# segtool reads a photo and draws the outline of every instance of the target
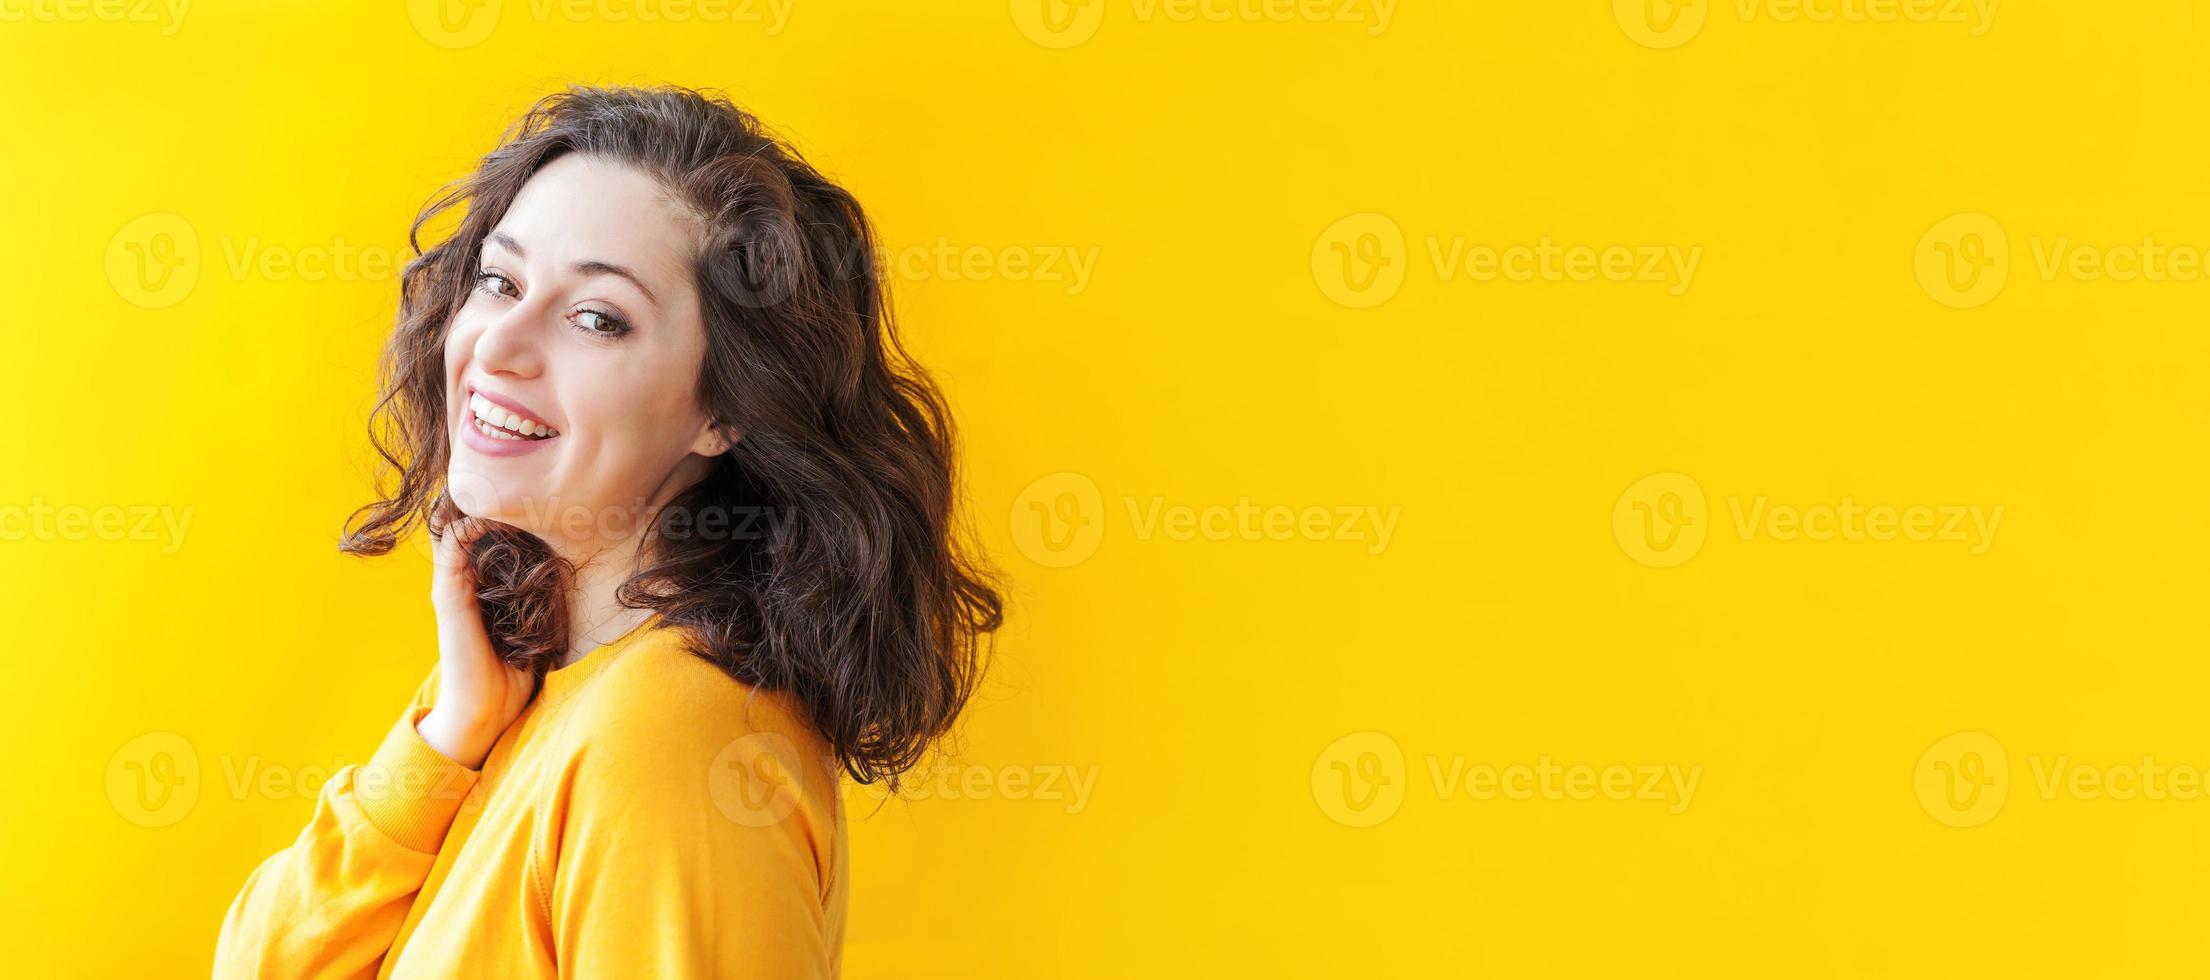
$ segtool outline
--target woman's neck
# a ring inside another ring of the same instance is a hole
[[[562,555],[577,566],[569,598],[568,649],[558,665],[566,666],[635,628],[652,614],[653,610],[623,607],[617,600],[617,590],[635,573],[636,547],[633,541],[578,555]]]
[[[619,587],[639,570],[638,562],[644,543],[652,534],[653,515],[685,489],[704,477],[709,462],[705,458],[694,455],[685,458],[647,497],[647,503],[629,515],[634,519],[625,525],[639,529],[632,533],[609,537],[573,538],[539,535],[576,570],[569,597],[568,648],[559,666],[570,664],[612,640],[625,635],[652,615],[653,610],[623,607],[616,598]]]

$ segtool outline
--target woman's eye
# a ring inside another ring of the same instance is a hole
[[[479,290],[498,296],[512,296],[518,292],[512,281],[497,273],[485,271],[478,273],[476,277]]]
[[[628,332],[628,325],[616,316],[599,311],[586,309],[578,311],[574,320],[578,328],[591,335],[610,338],[622,336]]]

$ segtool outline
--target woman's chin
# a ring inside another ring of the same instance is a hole
[[[468,517],[513,524],[521,522],[526,512],[527,493],[465,465],[455,465],[448,468],[446,490],[457,510]]]

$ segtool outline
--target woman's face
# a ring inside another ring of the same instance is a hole
[[[553,543],[608,543],[641,530],[637,517],[704,475],[710,458],[728,447],[694,399],[706,341],[690,260],[699,237],[695,224],[648,175],[625,164],[569,153],[534,174],[482,245],[478,280],[447,333],[445,358],[451,444],[448,487],[463,513],[515,525]]]

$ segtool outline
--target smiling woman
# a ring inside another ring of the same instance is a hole
[[[839,779],[894,785],[960,712],[978,674],[983,638],[1000,624],[1000,599],[955,533],[952,425],[937,390],[897,343],[872,257],[874,237],[857,202],[728,101],[680,89],[574,90],[541,101],[467,181],[433,202],[415,226],[465,205],[457,231],[408,265],[374,437],[396,480],[385,497],[355,514],[343,550],[383,554],[419,522],[436,538],[439,661],[370,760],[329,780],[307,830],[256,870],[231,907],[218,946],[220,976],[822,976],[837,971],[849,875]]]

